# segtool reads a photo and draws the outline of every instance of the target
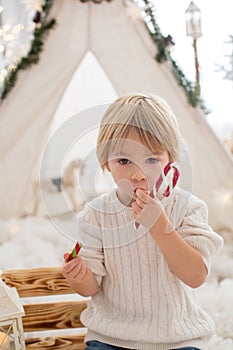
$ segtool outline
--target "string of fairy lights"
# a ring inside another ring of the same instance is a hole
[[[183,71],[176,61],[172,56],[172,52],[171,47],[175,45],[175,44],[171,35],[165,37],[162,33],[156,19],[156,10],[155,5],[153,0],[132,0],[142,9],[141,13],[152,39],[157,46],[157,53],[155,57],[157,62],[162,63],[166,61],[170,63],[171,70],[178,84],[178,85],[182,87],[187,97],[188,103],[194,107],[199,107],[203,110],[204,114],[208,114],[209,112],[202,98],[196,93],[195,88],[195,83],[187,79],[187,78]]]
[[[44,37],[48,30],[54,26],[56,20],[52,19],[48,20],[47,16],[52,4],[52,0],[21,0],[17,2],[16,1],[14,10],[20,12],[20,18],[13,18],[13,16],[7,13],[7,8],[0,4],[0,101],[2,101],[8,94],[15,84],[19,70],[28,68],[39,60],[39,55],[43,48]]]
[[[0,53],[1,57],[0,64],[0,90],[2,93],[2,89],[4,81],[8,75],[9,71],[13,71],[16,69],[18,60],[16,48],[16,42],[19,36],[21,31],[24,29],[24,25],[20,24],[15,25],[11,25],[7,23],[0,27]],[[0,16],[4,10],[3,6],[0,6]],[[23,48],[22,50],[22,56],[23,54]]]
[[[23,6],[22,17],[20,23],[13,24],[9,22],[1,24],[1,18],[4,13],[4,7],[0,5],[0,102],[6,97],[15,84],[19,70],[28,68],[33,64],[39,62],[39,55],[43,48],[44,38],[44,34],[55,25],[55,19],[47,20],[47,16],[52,4],[52,0],[19,0],[20,5]],[[170,49],[174,44],[171,36],[164,37],[161,32],[156,20],[156,12],[153,0],[131,0],[131,4],[135,6],[134,11],[131,7],[131,16],[140,16],[144,21],[153,40],[157,46],[157,53],[155,59],[160,63],[166,61],[170,62],[171,69],[178,83],[184,90],[187,96],[188,101],[193,107],[200,106],[207,115],[207,111],[202,100],[195,92],[195,84],[189,81],[177,63],[172,57]],[[97,4],[102,1],[94,1]]]

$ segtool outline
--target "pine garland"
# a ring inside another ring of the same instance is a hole
[[[40,56],[41,51],[43,50],[44,44],[44,39],[46,35],[49,31],[51,29],[55,26],[56,21],[53,19],[47,20],[48,13],[52,5],[52,0],[46,0],[41,13],[36,13],[34,22],[42,24],[41,26],[36,28],[35,29],[33,34],[34,38],[32,42],[30,51],[27,55],[27,57],[23,57],[17,65],[15,69],[11,69],[8,73],[4,80],[2,92],[1,96],[1,100],[5,99],[6,97],[14,86],[16,82],[18,73],[21,70],[27,69],[32,65],[38,63]]]
[[[165,61],[169,61],[172,67],[172,71],[179,85],[184,89],[189,103],[194,107],[199,106],[205,114],[209,113],[202,99],[195,93],[195,84],[187,79],[184,73],[173,58],[171,57],[170,53],[167,49],[168,44],[166,38],[162,34],[160,29],[156,21],[155,12],[155,7],[153,1],[149,0],[143,0],[144,4],[147,8],[146,13],[149,17],[149,21],[145,21],[149,32],[154,42],[156,43],[158,51],[155,58],[157,62],[162,63]],[[26,69],[32,65],[38,63],[40,54],[43,49],[45,36],[51,28],[53,28],[56,22],[54,19],[47,21],[47,17],[52,4],[52,0],[46,0],[42,10],[43,18],[38,13],[41,26],[34,30],[34,39],[31,46],[31,49],[27,56],[22,58],[15,69],[10,70],[3,83],[3,88],[1,96],[2,101],[8,94],[15,84],[19,70]]]
[[[166,37],[163,36],[155,18],[155,8],[154,3],[150,0],[143,0],[145,5],[147,8],[146,13],[149,17],[149,21],[145,21],[150,34],[154,42],[156,43],[158,51],[155,58],[157,62],[162,63],[165,61],[169,61],[172,67],[172,71],[178,83],[184,90],[186,94],[189,103],[194,107],[198,106],[202,109],[205,114],[208,114],[209,112],[206,107],[204,101],[196,94],[195,89],[195,84],[187,79],[183,71],[176,62],[171,56],[169,50],[167,50],[167,44]]]

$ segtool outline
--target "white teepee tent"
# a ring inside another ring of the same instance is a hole
[[[56,0],[51,11],[51,16],[56,18],[57,26],[49,35],[46,41],[44,51],[38,64],[30,69],[20,74],[16,86],[0,107],[0,138],[1,142],[0,155],[0,177],[1,181],[0,194],[1,198],[0,209],[0,217],[7,218],[14,216],[19,216],[24,213],[25,200],[32,182],[34,170],[49,134],[50,126],[60,101],[70,81],[86,52],[91,51],[95,56],[110,80],[115,90],[118,95],[134,92],[142,92],[155,94],[160,96],[168,102],[177,116],[181,132],[185,140],[192,159],[193,177],[193,192],[206,201],[209,207],[211,224],[216,228],[225,227],[233,227],[232,216],[233,161],[209,126],[200,110],[189,105],[183,91],[178,85],[172,73],[168,62],[161,64],[155,62],[156,48],[143,21],[139,19],[132,20],[128,14],[128,2],[124,0],[103,1],[99,4],[89,1],[85,2],[69,0]]]

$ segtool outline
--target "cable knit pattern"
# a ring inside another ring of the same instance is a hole
[[[133,349],[152,350],[165,350],[188,346],[194,346],[205,349],[206,345],[214,330],[213,320],[195,304],[194,291],[177,278],[170,270],[161,252],[148,231],[141,224],[136,231],[133,225],[132,209],[121,204],[116,195],[116,189],[107,194],[103,195],[88,203],[78,218],[78,240],[83,243],[84,248],[81,250],[80,254],[90,267],[95,275],[99,285],[99,290],[96,295],[91,298],[81,316],[81,320],[88,329],[86,340],[96,340],[114,345]],[[207,208],[205,203],[189,193],[179,189],[175,189],[171,196],[164,201],[165,211],[179,234],[192,246],[200,252],[209,271],[213,256],[220,248],[222,244],[222,238],[214,232],[207,224]]]

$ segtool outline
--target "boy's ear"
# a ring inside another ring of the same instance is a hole
[[[106,169],[110,172],[111,172],[110,169],[108,161],[105,165]]]

